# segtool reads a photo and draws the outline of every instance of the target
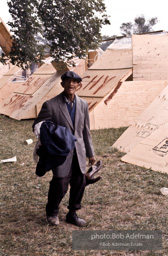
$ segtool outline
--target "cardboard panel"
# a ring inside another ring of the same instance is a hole
[[[134,35],[132,36],[133,46],[133,80],[164,80],[168,79],[168,71],[167,73],[168,67],[168,34],[154,35],[150,34],[152,35]]]
[[[102,55],[99,60],[98,60],[89,68],[92,69],[119,69],[128,68],[132,68],[132,49],[107,49]]]
[[[157,130],[168,121],[168,84],[166,87],[161,93],[144,111],[137,119],[132,126],[130,126],[114,144],[113,147],[119,149],[120,151],[127,152],[127,153],[132,149],[138,144],[149,136],[156,130]]]
[[[129,153],[122,158],[122,161],[134,164],[143,167],[151,169],[155,171],[159,171],[161,172],[168,173],[168,136],[167,132],[168,128],[168,122],[161,126],[148,137],[135,146]]]

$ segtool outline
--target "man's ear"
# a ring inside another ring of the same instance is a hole
[[[76,87],[76,91],[80,89],[82,87],[82,83],[81,82],[77,84],[79,85]]]

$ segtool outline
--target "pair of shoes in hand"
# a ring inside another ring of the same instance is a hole
[[[101,176],[95,177],[94,177],[97,172],[101,169],[102,165],[102,160],[100,160],[95,163],[97,164],[92,165],[89,169],[85,175],[86,179],[86,186],[90,184],[91,184],[95,183],[101,179]]]

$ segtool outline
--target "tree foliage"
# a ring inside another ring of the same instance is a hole
[[[130,22],[124,23],[122,23],[121,27],[120,25],[120,29],[123,35],[139,34],[151,32],[153,31],[153,27],[158,21],[158,19],[156,17],[152,18],[147,21],[143,15],[140,16],[134,19],[134,24]]]
[[[31,62],[40,62],[47,50],[50,55],[57,61],[69,61],[73,56],[77,56],[81,58],[85,56],[88,49],[95,49],[101,41],[101,35],[100,30],[103,24],[110,24],[106,13],[106,9],[103,0],[28,0],[8,0],[9,10],[13,21],[9,23],[13,36],[13,47],[10,56],[12,63],[27,68]]]
[[[7,23],[10,25],[12,34],[13,42],[13,46],[10,55],[10,57],[12,64],[16,64],[23,68],[27,68],[31,62],[36,62],[40,59],[43,54],[44,50],[44,46],[40,44],[37,39],[37,35],[42,32],[42,28],[37,14],[39,4],[37,0],[11,0],[13,1],[8,1],[9,11],[14,21]]]

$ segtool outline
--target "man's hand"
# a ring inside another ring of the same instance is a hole
[[[89,164],[92,165],[94,164],[96,160],[95,157],[90,157],[89,160]]]

